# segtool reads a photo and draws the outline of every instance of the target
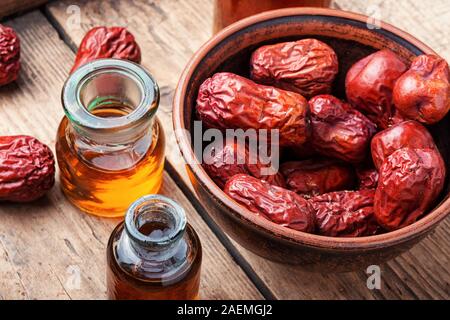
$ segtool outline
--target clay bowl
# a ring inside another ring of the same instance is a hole
[[[414,56],[424,53],[434,53],[432,49],[410,35],[388,24],[382,23],[380,29],[367,28],[368,17],[362,15],[329,9],[305,8],[290,8],[263,13],[240,21],[221,31],[200,48],[188,64],[181,77],[174,97],[173,120],[177,140],[181,151],[188,164],[187,169],[192,183],[199,197],[209,213],[224,231],[240,244],[256,254],[271,260],[287,264],[295,264],[304,269],[318,272],[364,270],[370,265],[384,262],[409,249],[432,231],[449,214],[450,204],[448,197],[449,185],[447,181],[444,191],[435,208],[427,215],[414,224],[397,231],[370,237],[354,238],[333,238],[304,233],[279,226],[252,213],[229,198],[209,177],[195,159],[193,144],[193,123],[195,119],[195,102],[199,86],[207,78],[218,71],[230,71],[247,77],[249,72],[248,62],[252,51],[262,45],[310,37],[314,37],[331,45],[339,56],[340,70],[334,94],[344,99],[344,78],[349,67],[359,59],[379,49],[388,48],[394,51],[406,61],[410,61]],[[442,122],[429,128],[448,166],[450,152],[448,131],[450,118],[446,117]]]

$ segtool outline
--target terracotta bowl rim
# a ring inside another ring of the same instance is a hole
[[[280,226],[260,216],[256,215],[247,209],[241,206],[225,194],[222,189],[217,186],[204,170],[200,164],[188,161],[195,158],[183,119],[184,109],[184,99],[190,78],[198,65],[211,49],[233,34],[251,25],[276,18],[291,16],[317,15],[344,18],[359,22],[367,22],[368,17],[364,15],[336,9],[304,7],[300,8],[291,8],[269,11],[243,19],[227,27],[208,40],[192,57],[185,68],[178,82],[173,101],[173,123],[176,139],[181,152],[187,164],[196,178],[198,183],[202,184],[206,191],[218,201],[218,205],[227,207],[237,220],[241,220],[241,223],[247,223],[260,232],[262,232],[294,244],[333,250],[346,250],[374,249],[391,246],[409,241],[427,233],[446,217],[450,211],[450,198],[446,199],[434,208],[430,213],[413,224],[398,230],[374,236],[345,238],[339,237],[330,237],[306,233]],[[418,48],[425,53],[438,55],[431,48],[406,32],[399,29],[388,23],[380,22],[381,29],[393,34]]]

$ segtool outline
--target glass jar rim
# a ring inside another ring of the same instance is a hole
[[[150,73],[140,65],[130,61],[118,59],[109,58],[107,59],[99,59],[86,63],[72,73],[66,81],[63,87],[62,94],[62,102],[65,113],[69,120],[78,126],[86,129],[95,130],[104,130],[117,129],[131,127],[142,122],[151,117],[156,113],[159,103],[159,88],[156,82]],[[115,72],[131,78],[140,88],[141,94],[141,98],[139,103],[133,111],[123,116],[106,118],[97,116],[90,112],[83,104],[80,98],[80,94],[82,86],[91,79],[100,74],[106,72]]]
[[[187,222],[185,211],[178,203],[171,199],[162,195],[154,194],[143,196],[134,202],[129,208],[125,216],[125,230],[131,238],[141,244],[155,248],[165,248],[177,242],[183,235],[185,231]],[[153,203],[161,203],[168,206],[171,210],[172,215],[174,219],[174,225],[173,229],[170,233],[155,240],[139,231],[136,225],[136,217],[135,212],[142,206],[146,204],[150,204]]]

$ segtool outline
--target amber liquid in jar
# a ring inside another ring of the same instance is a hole
[[[165,140],[161,126],[154,114],[146,116],[146,110],[142,111],[136,123],[130,125],[128,117],[139,111],[139,103],[143,97],[128,97],[129,94],[136,95],[139,90],[132,87],[134,83],[121,75],[115,78],[113,73],[102,79],[99,75],[96,79],[97,85],[92,89],[94,80],[85,85],[86,94],[77,100],[86,100],[86,104],[82,106],[86,111],[81,116],[88,114],[92,121],[83,127],[79,125],[77,119],[71,120],[71,114],[63,118],[59,127],[57,135],[56,151],[60,170],[60,178],[62,190],[68,199],[76,206],[87,213],[107,217],[114,217],[123,216],[130,205],[137,199],[144,195],[158,192],[162,183],[164,164],[164,150]],[[121,121],[120,125],[106,123],[104,126],[98,124],[108,120]]]
[[[214,23],[213,32],[216,33],[227,26],[237,21],[249,16],[266,11],[291,7],[329,7],[331,0],[215,0],[214,13]]]
[[[202,252],[199,239],[193,228],[185,220],[184,211],[173,201],[165,197],[157,195],[143,197],[134,203],[130,208],[123,223],[119,224],[113,232],[108,243],[107,252],[107,293],[109,299],[125,300],[129,299],[146,300],[191,300],[199,298],[200,273],[202,256]]]

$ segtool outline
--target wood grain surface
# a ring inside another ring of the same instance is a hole
[[[344,10],[356,12],[375,17],[391,24],[411,34],[431,47],[439,54],[450,62],[450,37],[448,36],[450,32],[450,0],[435,0],[431,1],[409,0],[386,1],[382,0],[367,0],[363,1],[357,0],[334,0],[334,5]]]
[[[15,13],[19,13],[24,10],[31,9],[39,6],[40,5],[44,4],[49,1],[47,0],[1,0],[0,3],[0,19],[6,16],[11,15]]]
[[[28,298],[33,299],[105,299],[105,247],[111,231],[118,224],[120,220],[101,219],[82,213],[69,204],[62,194],[57,184],[49,195],[33,204],[23,205],[2,203],[0,207],[0,299]],[[0,89],[0,135],[17,134],[29,134],[35,136],[53,148],[55,141],[56,129],[63,114],[60,99],[60,92],[74,58],[74,54],[66,44],[60,40],[56,31],[42,14],[37,11],[8,22],[18,33],[22,41],[22,69],[19,81]],[[262,298],[259,292],[192,206],[171,178],[165,173],[162,192],[179,202],[186,210],[189,221],[199,234],[204,250],[202,273],[201,294],[203,298],[210,299],[226,298],[233,299],[251,299]],[[77,286],[78,275],[80,280]]]
[[[222,243],[230,242],[212,222],[201,218],[207,215],[192,192],[172,131],[171,104],[174,90],[182,70],[194,52],[211,36],[212,22],[212,0],[173,0],[147,1],[141,0],[113,1],[68,0],[52,2],[45,9],[46,18],[38,11],[6,22],[18,31],[22,41],[23,53],[23,68],[18,82],[0,89],[0,119],[7,124],[0,127],[0,134],[30,133],[52,146],[62,110],[59,97],[62,84],[73,61],[72,49],[76,47],[87,30],[96,25],[120,25],[128,27],[134,34],[142,49],[143,63],[156,78],[161,88],[161,104],[158,113],[167,137],[167,159],[177,174],[165,175],[164,192],[183,204],[189,214],[189,219],[201,237],[205,254],[202,281],[202,297],[209,299],[262,298],[239,264],[254,273],[253,281],[262,279],[257,287],[269,290],[268,296],[285,299],[415,299],[450,298],[450,247],[450,219],[445,220],[434,234],[400,257],[382,266],[382,290],[369,290],[366,285],[367,277],[365,270],[344,274],[313,274],[300,271],[296,268],[273,263],[258,257],[234,243],[226,248],[232,252],[236,249],[246,261],[234,260]],[[31,206],[0,205],[0,299],[23,298],[104,298],[104,247],[110,232],[117,222],[84,215],[73,208],[56,187],[48,197]],[[381,7],[382,19],[410,32],[449,59],[450,4],[448,0],[434,0],[432,6],[420,0],[377,1],[337,0],[334,5],[346,10],[369,13]],[[81,287],[73,289],[71,282],[74,272],[80,272]],[[182,188],[185,194],[180,191],[176,184]]]
[[[170,117],[172,95],[181,71],[193,53],[211,36],[212,22],[212,1],[205,0],[177,1],[173,0],[153,1],[146,5],[141,1],[108,1],[97,2],[79,1],[60,1],[48,5],[48,14],[67,38],[67,42],[78,44],[86,31],[94,25],[126,25],[136,36],[138,42],[143,49],[143,63],[155,76],[166,94],[161,103],[160,116],[163,120],[169,147],[168,159],[177,169],[184,180],[188,181],[180,155],[175,145]],[[383,281],[381,290],[369,290],[366,285],[367,277],[365,270],[346,274],[311,274],[300,271],[295,268],[273,263],[258,257],[234,243],[238,249],[276,298],[291,299],[388,299],[392,298],[409,299],[450,298],[450,274],[449,270],[450,250],[448,246],[450,235],[450,220],[446,219],[434,234],[409,252],[381,267]],[[440,28],[440,23],[443,19],[434,9],[411,13],[408,7],[417,8],[419,1],[405,0],[396,2],[399,6],[383,12],[390,22],[409,21],[409,31],[421,33],[417,25],[427,30],[420,38],[445,56],[445,41],[446,30]],[[67,5],[76,3],[81,9],[81,23],[79,28],[67,28],[67,22],[70,18],[66,13]],[[336,3],[348,10],[365,12],[366,8],[361,1],[348,1],[343,0]],[[445,16],[449,8],[448,1],[440,0],[435,3]]]

